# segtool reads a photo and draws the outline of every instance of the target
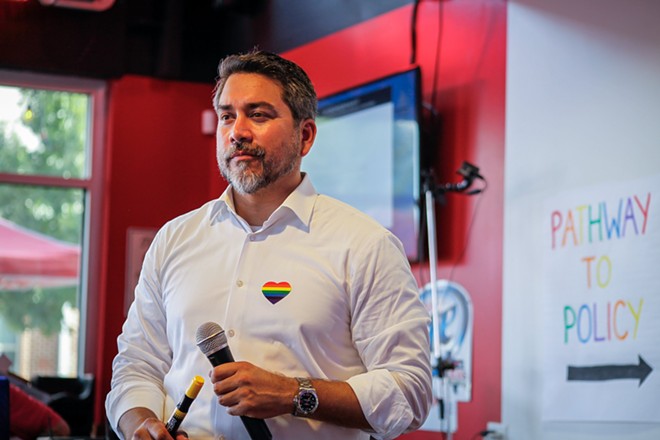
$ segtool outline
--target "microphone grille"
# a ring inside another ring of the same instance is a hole
[[[196,332],[196,344],[204,355],[208,356],[216,352],[228,344],[224,331],[221,326],[213,322],[208,322],[199,326]]]

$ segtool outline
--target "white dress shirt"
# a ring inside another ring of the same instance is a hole
[[[107,416],[114,427],[122,413],[134,407],[147,407],[166,420],[196,374],[206,378],[212,366],[196,346],[195,334],[199,324],[216,321],[225,330],[233,357],[285,375],[347,381],[355,393],[366,418],[375,431],[370,433],[288,415],[265,420],[275,439],[369,439],[369,435],[388,440],[423,424],[431,403],[431,376],[428,329],[429,315],[418,298],[418,289],[399,240],[363,213],[330,197],[316,194],[308,176],[260,228],[254,230],[235,213],[229,188],[221,197],[171,221],[159,231],[145,258],[135,297],[118,340],[119,351],[113,363],[112,388],[106,399]],[[181,426],[192,438],[250,439],[239,417],[228,415],[212,391],[212,384],[207,381]],[[269,283],[279,283],[281,298],[267,299]]]

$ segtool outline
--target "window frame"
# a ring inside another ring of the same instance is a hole
[[[0,183],[82,189],[85,194],[84,200],[83,229],[80,280],[80,324],[77,371],[79,375],[96,372],[98,359],[96,349],[100,336],[101,325],[91,325],[91,323],[99,323],[102,316],[99,310],[101,286],[102,224],[104,201],[104,188],[105,140],[107,104],[107,83],[101,80],[6,70],[0,69],[0,85],[15,87],[31,88],[87,94],[90,98],[90,110],[88,114],[89,147],[84,178],[66,178],[54,176],[24,175],[0,172]]]

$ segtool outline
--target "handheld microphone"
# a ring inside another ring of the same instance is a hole
[[[228,345],[227,338],[221,326],[212,322],[208,322],[199,326],[196,333],[196,344],[202,352],[209,360],[214,367],[229,362],[235,362]],[[272,440],[272,435],[264,420],[243,416],[240,417],[249,435],[252,440]]]
[[[204,383],[204,379],[200,376],[195,376],[187,390],[182,398],[176,406],[175,409],[166,425],[167,430],[172,437],[176,439],[176,434],[180,425],[185,417],[192,403],[197,396]]]

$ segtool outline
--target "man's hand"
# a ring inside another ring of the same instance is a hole
[[[293,399],[298,391],[298,383],[296,379],[262,369],[248,362],[230,362],[214,367],[210,376],[219,404],[226,407],[228,414],[262,419],[293,413]],[[363,413],[355,393],[347,382],[312,379],[319,398],[319,408],[310,418],[342,426],[366,430],[372,430]]]
[[[246,416],[263,419],[291,413],[293,409],[293,398],[299,388],[296,379],[273,373],[255,366],[248,362],[231,362],[214,367],[210,375],[214,391],[218,398],[220,405],[225,406],[229,415],[240,416]]]
[[[173,439],[168,432],[165,425],[153,412],[146,408],[133,408],[122,415],[119,421],[119,428],[126,439],[134,439],[132,440],[145,439],[170,440]],[[174,440],[184,440],[188,438],[184,431],[178,431]]]

